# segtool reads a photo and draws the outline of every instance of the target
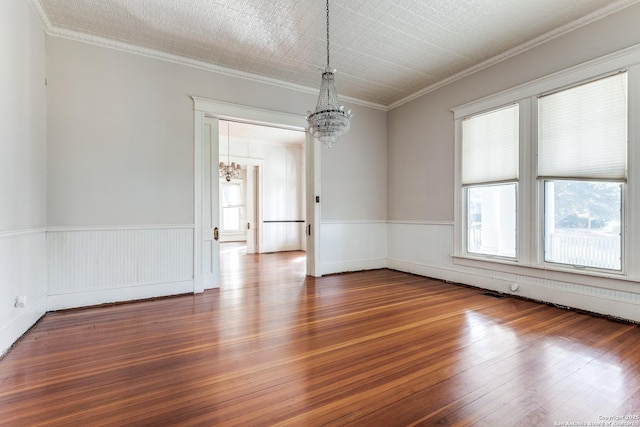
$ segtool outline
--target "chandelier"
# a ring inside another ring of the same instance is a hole
[[[223,162],[219,162],[219,175],[225,178],[226,181],[229,182],[234,178],[239,178],[241,171],[241,166],[234,162],[230,162],[230,140],[229,123],[227,120],[227,155],[228,159],[227,163]]]
[[[332,148],[340,136],[346,133],[350,128],[351,110],[345,112],[343,106],[339,106],[339,102],[335,85],[335,76],[336,70],[330,68],[329,53],[329,0],[326,1],[327,47],[327,64],[322,75],[319,98],[316,107],[315,112],[308,111],[307,119],[313,136],[325,144],[328,148]]]

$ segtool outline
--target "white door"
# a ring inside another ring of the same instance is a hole
[[[202,170],[202,237],[202,289],[207,289],[219,287],[220,256],[219,225],[219,176],[218,172],[219,154],[219,124],[216,118],[205,117],[203,123]]]
[[[259,224],[257,220],[258,215],[257,211],[258,205],[258,172],[259,166],[247,165],[246,182],[246,204],[247,236],[247,253],[252,254],[259,253],[258,236],[258,232]]]
[[[307,131],[306,136],[305,148],[306,166],[305,170],[306,176],[305,182],[306,186],[306,227],[305,231],[306,237],[306,264],[308,276],[320,277],[322,275],[318,265],[320,254],[320,227],[319,222],[321,217],[320,206],[320,184],[321,180],[320,159],[320,144],[316,143],[313,136]]]

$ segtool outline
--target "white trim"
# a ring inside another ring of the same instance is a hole
[[[523,84],[450,109],[454,114],[454,119],[458,119],[492,109],[501,106],[567,86],[574,85],[582,81],[593,80],[597,78],[640,63],[640,44],[639,44],[560,71]]]
[[[165,61],[193,67],[225,75],[277,86],[305,93],[317,95],[318,89],[255,74],[240,71],[148,48],[133,45],[92,35],[53,26],[42,6],[38,0],[28,0],[32,7],[40,19],[44,30],[47,35],[72,40]],[[466,69],[388,105],[384,105],[348,96],[342,95],[341,100],[358,105],[384,111],[389,111],[435,90],[507,59],[611,14],[619,11],[637,2],[639,0],[618,0],[589,14],[562,26]]]
[[[394,259],[389,258],[388,263],[388,268],[432,278],[466,285],[512,295],[520,296],[542,302],[546,302],[616,317],[640,323],[640,300],[637,293],[624,292],[618,295],[604,295],[599,292],[599,288],[581,284],[573,289],[561,289],[545,284],[542,280],[536,283],[528,281],[526,277],[519,278],[516,282],[519,286],[517,291],[511,291],[510,286],[514,281],[476,274]],[[607,304],[607,301],[614,301],[616,305]],[[624,294],[634,298],[623,298]]]
[[[237,70],[202,61],[197,60],[153,49],[130,44],[93,35],[56,27],[51,24],[44,10],[38,0],[30,0],[34,10],[42,22],[44,31],[48,36],[75,41],[146,57],[213,72],[223,75],[280,87],[304,93],[318,95],[318,89],[252,73]],[[354,104],[383,111],[389,111],[384,105],[348,96],[341,96],[341,100]]]
[[[321,275],[334,274],[359,271],[380,269],[387,268],[387,258],[372,258],[370,259],[358,259],[339,262],[326,262],[321,264]]]
[[[192,277],[183,277],[175,280],[142,282],[130,283],[116,284],[107,288],[93,287],[88,287],[81,289],[66,291],[58,291],[54,294],[49,293],[48,297],[55,297],[65,295],[72,295],[88,293],[118,291],[124,289],[153,286],[163,286],[173,284],[182,284],[186,282],[192,282]],[[108,303],[112,301],[107,301]],[[173,294],[173,292],[169,295]]]
[[[304,246],[307,254],[306,273],[307,276],[316,277],[322,276],[321,269],[319,262],[321,250],[321,213],[322,211],[320,202],[322,182],[321,177],[321,148],[311,133],[307,132],[305,136],[305,157],[304,161],[305,175],[305,207],[306,221],[304,231],[306,240]],[[307,262],[310,258],[314,262]]]
[[[45,230],[48,232],[63,232],[86,231],[97,231],[120,230],[145,230],[152,229],[150,230],[165,229],[195,229],[195,224],[177,224],[173,225],[169,224],[151,224],[149,225],[116,225],[94,226],[57,226],[49,227]]]
[[[472,66],[406,97],[387,106],[387,110],[391,110],[456,81],[501,62],[570,32],[583,26],[589,24],[621,10],[631,5],[635,4],[639,0],[618,0],[604,7],[578,19],[562,26],[500,54]]]
[[[623,222],[626,228],[623,238],[624,240],[622,249],[624,254],[623,265],[629,276],[640,278],[640,265],[637,261],[637,255],[640,251],[640,219],[638,213],[640,209],[640,189],[633,190],[635,186],[640,185],[640,173],[637,169],[640,165],[640,129],[640,123],[637,118],[640,114],[640,65],[630,66],[628,73],[628,114],[627,177],[627,182],[624,186],[623,202],[625,207]],[[630,258],[635,255],[635,261]]]
[[[451,221],[446,221],[428,220],[424,221],[416,220],[388,220],[386,224],[396,224],[419,225],[440,225],[453,226],[455,222]]]
[[[305,131],[307,124],[306,118],[304,116],[238,104],[208,99],[195,96],[191,96],[194,103],[194,110],[203,112],[207,115],[211,115],[221,120],[229,120],[240,119],[248,121],[252,123],[280,127],[288,127],[293,130],[301,131]]]
[[[192,280],[179,281],[160,283],[139,284],[108,289],[94,289],[78,292],[55,294],[57,295],[49,295],[47,299],[47,310],[52,311],[72,308],[93,306],[118,302],[133,301],[145,299],[184,294],[192,294],[194,285]]]
[[[14,230],[0,231],[0,238],[6,238],[25,235],[30,234],[35,234],[44,232],[48,231],[46,227],[39,227],[41,228],[36,228],[22,229]]]
[[[194,203],[193,210],[194,235],[193,242],[193,273],[194,277],[193,284],[193,294],[204,292],[205,277],[202,273],[202,238],[203,234],[202,215],[202,188],[203,172],[202,163],[204,139],[204,121],[205,115],[203,111],[199,111],[195,108],[194,113],[194,157],[193,161],[194,175],[193,199]]]
[[[304,116],[238,104],[191,96],[194,104],[194,150],[195,154],[194,181],[195,185],[194,210],[195,235],[194,242],[194,281],[196,292],[204,287],[200,285],[204,279],[202,273],[202,265],[195,264],[202,256],[202,249],[201,238],[202,234],[201,213],[202,209],[200,195],[202,184],[201,155],[203,139],[202,132],[204,117],[209,116],[219,119],[240,120],[256,124],[261,124],[278,127],[282,127],[305,132],[305,165],[308,160],[312,160],[314,164],[313,170],[306,169],[305,181],[307,184],[308,198],[315,194],[320,196],[320,177],[319,173],[321,165],[319,146],[306,130],[308,123]],[[318,215],[313,226],[318,235],[320,226],[319,205],[314,203],[314,209],[318,209]],[[314,264],[320,263],[320,250],[312,253]],[[260,252],[264,251],[260,247]],[[307,222],[311,219],[307,218]]]
[[[443,225],[437,226],[414,224],[388,225],[387,268],[440,279],[522,296],[553,304],[559,304],[632,320],[636,320],[640,315],[638,308],[640,304],[640,283],[627,277],[617,276],[606,277],[561,269],[552,269],[535,266],[487,260],[455,257],[451,255],[453,228]],[[586,295],[589,300],[584,303],[570,299],[577,294]],[[515,293],[509,289],[514,282],[521,286]],[[635,307],[636,313],[630,314],[629,307]],[[607,301],[616,301],[615,305]],[[597,302],[601,296],[603,301]]]
[[[635,292],[639,290],[640,279],[636,278],[631,278],[622,274],[610,273],[601,270],[596,271],[581,269],[578,271],[569,266],[566,267],[550,265],[542,265],[518,263],[507,260],[502,261],[494,258],[489,258],[483,259],[479,257],[452,255],[454,265],[476,268],[489,271],[506,273],[546,280],[554,280],[572,283],[576,284],[587,285],[605,289],[628,292]]]
[[[46,228],[32,228],[4,232],[0,234],[0,280],[3,286],[2,298],[3,308],[8,309],[2,312],[3,321],[0,325],[0,355],[6,351],[42,316],[46,313],[47,283]],[[15,301],[20,297],[24,298],[24,306],[15,306]]]
[[[15,343],[47,312],[47,295],[42,295],[34,302],[21,309],[19,314],[11,319],[0,327],[0,358],[6,354],[12,346]]]
[[[385,220],[324,220],[320,222],[322,223],[320,224],[385,224],[388,222]]]

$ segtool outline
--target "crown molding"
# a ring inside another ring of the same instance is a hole
[[[40,0],[28,0],[33,9],[40,19],[44,30],[47,35],[82,42],[151,58],[193,67],[228,76],[272,85],[304,93],[317,95],[318,89],[251,73],[244,72],[185,57],[87,34],[60,28],[52,25],[42,5]],[[546,33],[540,36],[437,82],[388,105],[384,105],[347,96],[341,95],[342,100],[356,105],[384,111],[390,111],[438,89],[486,68],[487,68],[581,27],[589,24],[639,2],[640,0],[616,0],[610,4],[587,15]]]
[[[135,45],[53,26],[39,0],[28,0],[32,7],[41,20],[45,33],[49,36],[72,40],[134,54],[150,58],[192,67],[228,76],[276,86],[308,94],[317,95],[319,89],[288,82],[281,80],[219,66],[214,64]],[[349,103],[379,110],[387,111],[387,107],[381,104],[341,95],[340,99]]]
[[[427,87],[417,92],[387,106],[387,110],[391,110],[456,81],[531,49],[570,32],[574,30],[610,15],[639,2],[640,0],[618,0],[594,12],[555,29],[502,53],[477,64]]]
[[[44,31],[47,35],[51,31],[52,27],[51,23],[44,9],[39,0],[27,0],[33,10],[40,20]]]

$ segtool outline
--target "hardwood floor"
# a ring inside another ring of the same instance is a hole
[[[640,426],[640,327],[510,297],[501,299],[483,295],[484,291],[388,270],[357,272],[314,279],[304,277],[304,252],[252,256],[233,245],[223,247],[222,288],[199,294],[136,303],[47,314],[0,362],[0,426],[241,425],[468,426],[535,426],[604,424],[606,417],[630,417],[616,422]]]

